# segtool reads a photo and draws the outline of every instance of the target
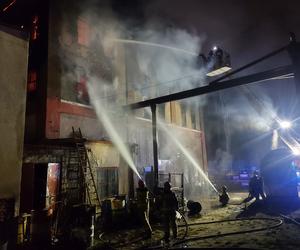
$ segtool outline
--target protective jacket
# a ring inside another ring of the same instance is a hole
[[[167,213],[168,212],[176,212],[174,211],[178,210],[178,201],[175,194],[171,191],[164,191],[162,197],[162,211]]]
[[[149,192],[147,188],[145,187],[143,188],[137,188],[136,191],[137,201],[137,205],[138,209],[145,211],[148,209],[148,196]]]
[[[262,178],[257,176],[253,176],[250,180],[249,185],[249,193],[254,196],[259,195],[263,190],[263,182]]]

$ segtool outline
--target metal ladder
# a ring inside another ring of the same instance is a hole
[[[74,128],[72,126],[73,136],[75,140],[76,147],[78,155],[78,162],[84,176],[84,179],[88,200],[91,205],[95,205],[96,218],[101,212],[101,205],[96,186],[95,179],[94,175],[93,174],[92,168],[87,152],[87,150],[83,141],[81,140],[83,139],[82,134],[80,129],[79,127],[78,132],[75,132]],[[77,142],[76,139],[80,139]]]
[[[67,189],[66,189],[68,200],[71,204],[81,203],[85,201],[84,200],[85,194],[84,195],[85,187],[85,181],[83,181],[83,173],[81,167],[79,163],[79,157],[78,155],[77,150],[71,150],[69,152],[67,173],[66,176],[67,177],[65,181],[66,181],[65,186],[66,184]]]

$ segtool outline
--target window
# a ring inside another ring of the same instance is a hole
[[[182,103],[181,104],[181,122],[182,120],[181,125],[184,127],[186,127],[187,122],[186,121],[186,105]]]
[[[27,91],[30,92],[32,92],[36,90],[37,86],[37,74],[36,70],[30,70],[28,73]]]
[[[76,101],[83,104],[89,105],[90,103],[88,91],[87,86],[87,77],[86,77],[83,75],[81,75],[78,82],[76,84]]]
[[[192,125],[191,123],[192,129],[196,129],[196,111],[194,107],[192,107],[191,110],[191,121]]]
[[[102,167],[97,169],[97,182],[98,194],[100,198],[100,199],[104,199],[118,195],[118,168],[116,167]]]
[[[77,27],[78,43],[85,46],[88,46],[90,41],[90,27],[88,23],[85,19],[81,18],[80,17],[77,21]]]
[[[38,31],[39,27],[39,17],[35,15],[32,19],[31,34],[31,40],[35,40],[37,39],[39,35]]]
[[[165,103],[161,103],[163,104],[159,104],[158,107],[158,113],[159,117],[163,120],[165,120]]]

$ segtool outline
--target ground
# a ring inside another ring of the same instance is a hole
[[[151,239],[143,239],[143,232],[141,228],[126,230],[120,230],[102,234],[100,240],[96,236],[94,245],[91,249],[156,249],[165,247],[174,248],[201,248],[218,249],[222,248],[229,249],[300,249],[300,227],[297,223],[297,219],[300,218],[300,207],[298,202],[296,206],[291,207],[288,200],[286,204],[281,202],[279,205],[260,203],[253,203],[248,206],[246,210],[244,205],[239,205],[243,199],[248,194],[242,193],[231,194],[230,204],[225,207],[220,207],[214,199],[208,209],[204,203],[204,208],[200,215],[190,217],[186,217],[189,224],[219,221],[233,219],[231,221],[192,225],[188,226],[188,235],[182,240],[183,235],[185,231],[185,227],[180,227],[178,240],[171,241],[170,245],[163,245],[161,239],[163,234],[160,225],[154,226],[154,232]],[[279,215],[285,215],[289,217],[285,219]],[[294,218],[294,221],[288,218]]]

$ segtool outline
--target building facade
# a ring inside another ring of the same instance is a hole
[[[94,20],[101,20],[101,16],[106,14],[101,10],[106,7],[101,5],[93,6],[93,16],[86,12],[83,4],[71,4],[67,1],[51,1],[48,7],[41,8],[40,12],[32,16],[28,81],[28,91],[25,136],[25,142],[23,172],[32,172],[31,178],[41,178],[48,183],[44,189],[53,205],[57,200],[57,194],[64,194],[75,203],[84,200],[84,184],[77,183],[72,190],[72,178],[69,170],[72,164],[74,149],[72,142],[72,128],[81,129],[93,168],[100,199],[105,199],[114,195],[121,194],[133,196],[135,185],[138,178],[131,169],[108,132],[103,123],[95,111],[95,103],[91,98],[90,81],[96,82],[102,106],[107,109],[113,124],[123,124],[117,127],[139,174],[144,178],[148,170],[153,164],[151,117],[147,110],[137,110],[129,120],[119,113],[115,114],[108,107],[113,104],[119,107],[160,94],[153,79],[143,73],[138,64],[134,63],[138,52],[122,43],[104,43],[106,33],[101,31],[103,26]],[[204,171],[207,172],[206,152],[201,109],[195,106],[177,101],[158,105],[158,114],[166,129],[158,128],[160,173],[178,172],[184,174],[186,195],[190,198],[194,197],[198,191],[194,186],[195,181],[201,186],[201,176],[198,170],[193,167],[179,147],[174,144],[166,130],[181,139],[182,147],[186,149]],[[134,78],[140,80],[145,84],[150,84],[151,88],[146,92],[130,85]],[[56,179],[50,185],[48,181],[52,164],[59,164],[59,170],[53,170],[56,174]],[[32,198],[31,204],[24,204],[24,211],[39,205],[39,201]],[[24,195],[34,188],[23,183],[24,189]],[[42,174],[35,170],[29,169],[43,166]],[[58,191],[54,194],[49,194],[49,189]],[[95,18],[94,13],[99,16]],[[53,185],[58,188],[49,187]]]

